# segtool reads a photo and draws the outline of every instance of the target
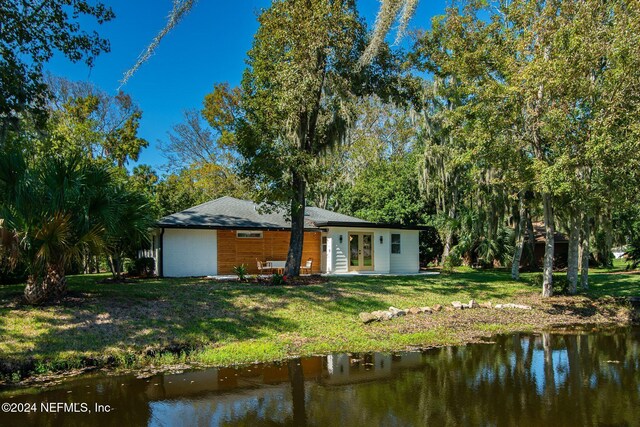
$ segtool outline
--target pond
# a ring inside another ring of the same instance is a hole
[[[5,389],[0,392],[0,403],[12,405],[12,410],[29,408],[29,413],[0,413],[0,425],[105,426],[175,426],[208,425],[385,426],[465,425],[476,426],[573,426],[592,425],[623,426],[640,425],[640,327],[594,332],[519,334],[495,337],[491,343],[442,348],[416,352],[353,354],[343,354],[297,359],[279,363],[163,374],[149,377],[92,375],[74,379],[46,389]]]

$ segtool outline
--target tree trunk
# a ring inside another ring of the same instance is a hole
[[[27,284],[24,291],[24,298],[27,304],[38,305],[48,301],[57,299],[63,296],[67,291],[67,281],[64,273],[64,269],[60,267],[48,265],[45,277],[42,279],[34,275],[30,275],[27,280]]]
[[[448,213],[449,220],[447,225],[448,229],[444,244],[443,253],[441,259],[441,265],[444,265],[447,258],[449,257],[453,242],[453,228],[452,224],[456,217],[457,196],[457,192],[454,190],[452,198],[451,206]]]
[[[607,211],[605,214],[604,229],[605,234],[604,247],[604,266],[608,268],[613,268],[612,258],[613,236],[612,223],[611,212]]]
[[[83,253],[82,259],[83,267],[83,274],[87,274],[91,273],[91,257],[88,250],[84,248]]]
[[[43,303],[48,299],[48,295],[45,282],[41,280],[36,276],[30,274],[27,279],[27,283],[24,292],[24,299],[27,304],[34,305],[38,305]]]
[[[532,219],[530,214],[527,209],[527,237],[526,241],[527,247],[528,265],[530,269],[535,269],[538,267],[536,258],[535,257],[535,234]]]
[[[106,259],[108,259],[108,263],[112,274],[114,279],[118,280],[121,278],[123,265],[122,258],[119,256],[115,256],[111,255]]]
[[[568,254],[567,277],[569,288],[569,294],[574,295],[577,293],[578,272],[579,250],[580,228],[579,214],[574,211],[570,211],[570,226]]]
[[[555,230],[554,217],[551,196],[548,192],[543,195],[544,222],[545,228],[545,248],[543,272],[543,284],[542,297],[549,297],[553,295],[553,273],[554,251],[554,238]]]
[[[452,238],[453,232],[450,230],[448,230],[443,249],[443,252],[441,258],[441,265],[444,265],[446,260],[449,256],[452,244]]]
[[[520,264],[524,243],[526,231],[527,217],[527,213],[524,202],[524,198],[520,198],[519,207],[519,219],[517,228],[516,233],[516,242],[515,249],[513,257],[511,273],[511,277],[515,280],[519,280]]]
[[[293,176],[293,186],[295,193],[294,197],[291,202],[291,232],[289,248],[285,268],[285,275],[289,277],[295,277],[299,276],[303,248],[304,234],[304,225],[305,201],[306,184],[304,178],[294,171]]]
[[[581,287],[585,290],[589,288],[588,278],[588,274],[590,254],[589,240],[590,238],[590,218],[584,214],[582,222],[582,229],[580,242],[581,262],[580,271],[580,275]]]

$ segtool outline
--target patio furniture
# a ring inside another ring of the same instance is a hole
[[[284,270],[286,263],[286,261],[274,260],[269,260],[271,261],[266,261],[267,264],[271,269],[276,270],[277,274],[282,274]]]
[[[272,267],[267,264],[269,263],[264,263],[256,259],[257,263],[257,267],[260,274],[262,274],[266,272],[271,272],[272,268]]]
[[[311,274],[312,269],[312,265],[313,261],[312,258],[309,258],[304,265],[300,267],[302,274],[304,274],[305,270],[309,273],[307,274]]]

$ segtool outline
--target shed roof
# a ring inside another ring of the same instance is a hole
[[[534,235],[534,239],[536,243],[544,243],[546,240],[546,231],[545,226],[543,222],[533,222]],[[556,229],[554,236],[554,243],[558,244],[559,243],[568,243],[569,239],[567,235],[561,232]]]

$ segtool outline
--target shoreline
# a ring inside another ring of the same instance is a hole
[[[580,333],[582,328],[605,329],[619,327],[628,327],[639,324],[640,312],[638,308],[634,309],[625,297],[611,297],[591,298],[584,296],[560,296],[544,299],[538,296],[522,294],[510,301],[532,305],[532,310],[483,308],[460,310],[446,309],[438,313],[409,315],[387,321],[364,324],[358,322],[359,326],[376,338],[367,349],[359,345],[349,347],[348,337],[342,344],[332,345],[329,339],[316,343],[327,351],[305,351],[303,346],[291,348],[283,353],[266,351],[259,358],[252,352],[242,351],[242,346],[265,343],[250,340],[221,346],[203,345],[185,342],[182,347],[174,346],[149,350],[139,349],[138,353],[125,353],[123,357],[107,356],[106,360],[91,358],[58,359],[57,363],[76,367],[39,373],[34,372],[35,358],[18,363],[10,360],[0,359],[3,377],[0,381],[0,393],[21,388],[54,386],[72,379],[97,373],[114,376],[138,373],[141,377],[180,370],[204,369],[278,362],[297,357],[324,356],[333,353],[357,353],[415,351],[431,348],[463,345],[477,343],[489,343],[487,339],[497,335],[519,333],[539,333],[575,330]],[[226,347],[236,345],[241,347],[231,354]],[[16,373],[21,377],[19,381],[6,380]],[[226,355],[215,358],[216,353]]]

